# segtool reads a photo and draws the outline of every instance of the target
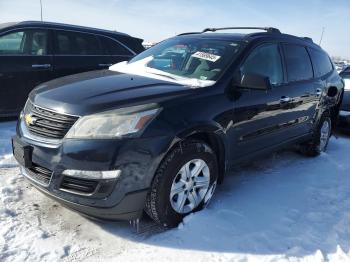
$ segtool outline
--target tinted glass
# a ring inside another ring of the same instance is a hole
[[[130,65],[137,63],[144,67],[144,71],[150,68],[156,69],[158,74],[165,74],[172,78],[195,79],[206,81],[216,81],[222,73],[235,58],[240,50],[241,44],[236,41],[231,41],[211,39],[192,38],[188,37],[184,38],[180,37],[176,37],[164,41],[150,48],[133,58],[129,63]]]
[[[313,76],[313,71],[311,61],[309,56],[305,47],[301,46],[288,44],[289,45],[284,45],[285,57],[286,67],[287,69],[288,81],[298,81],[311,79]]]
[[[97,55],[101,54],[101,51],[98,40],[94,35],[81,33],[61,31],[56,31],[56,44],[57,54],[66,55]]]
[[[125,55],[130,56],[132,55],[130,51],[129,51],[124,47],[117,42],[109,38],[105,37],[100,37],[103,49],[107,52],[104,52],[111,55]]]
[[[0,37],[0,54],[5,54],[9,55],[14,54],[19,55],[23,54],[30,55],[46,55],[48,52],[48,32],[45,30],[28,30],[24,31],[10,33]]]
[[[279,84],[283,82],[283,74],[281,58],[279,51],[278,45],[274,44],[267,44],[269,45],[264,45],[257,48],[253,50],[253,51],[246,60],[241,68],[242,75],[247,74],[257,74],[262,76],[269,77],[271,84],[275,85]]]
[[[31,38],[30,54],[35,55],[46,55],[47,53],[48,40],[48,36],[47,31],[32,31]]]
[[[310,53],[313,63],[316,77],[324,76],[325,75],[333,70],[333,67],[331,63],[330,59],[327,54],[321,51],[316,50],[312,49],[309,49]]]

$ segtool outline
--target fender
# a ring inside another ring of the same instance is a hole
[[[177,144],[182,142],[190,138],[202,140],[210,145],[215,152],[217,156],[218,163],[219,169],[219,183],[223,183],[224,175],[228,168],[228,154],[225,152],[228,152],[228,145],[226,137],[225,129],[218,123],[214,121],[209,122],[205,122],[199,123],[177,133],[170,145],[167,151],[168,152]]]

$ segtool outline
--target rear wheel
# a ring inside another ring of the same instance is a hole
[[[145,211],[150,217],[158,223],[166,227],[174,227],[178,225],[187,214],[200,210],[206,206],[214,193],[217,181],[217,162],[215,154],[207,144],[196,141],[188,141],[176,147],[167,155],[158,169],[152,184],[151,189],[147,197]]]
[[[332,123],[331,118],[328,113],[324,113],[321,118],[318,125],[317,126],[315,132],[314,130],[313,138],[309,141],[300,145],[300,150],[302,154],[309,156],[317,156],[322,152],[326,151],[332,131]]]

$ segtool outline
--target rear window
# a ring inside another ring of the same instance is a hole
[[[289,44],[285,44],[284,47],[285,59],[287,71],[288,81],[292,82],[295,81],[299,81],[311,79],[313,76],[313,71],[311,61],[306,48],[302,46]]]
[[[62,31],[56,31],[56,53],[62,55],[99,55],[103,52],[100,47],[98,39],[94,35],[90,34],[78,33],[74,32]]]
[[[332,71],[333,69],[332,63],[331,63],[330,59],[326,53],[313,49],[310,48],[309,50],[313,63],[316,77],[320,77],[325,75]]]
[[[106,37],[100,37],[101,43],[102,43],[102,47],[106,52],[104,53],[107,53],[111,55],[117,55],[130,56],[132,55],[130,51],[116,41]]]

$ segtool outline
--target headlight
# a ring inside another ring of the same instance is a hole
[[[121,137],[127,135],[135,135],[143,130],[147,125],[160,111],[156,104],[149,104],[147,105],[137,106],[119,109],[82,117],[75,124],[70,130],[65,138],[99,139],[104,139]]]

